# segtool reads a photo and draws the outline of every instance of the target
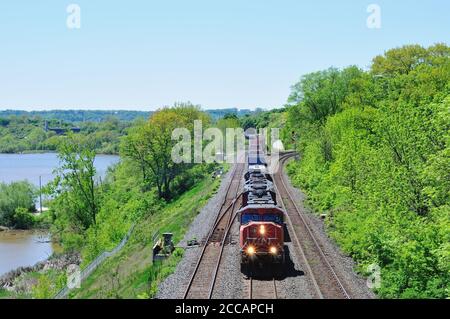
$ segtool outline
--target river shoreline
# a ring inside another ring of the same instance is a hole
[[[64,254],[54,254],[47,259],[37,263],[32,266],[24,267],[19,267],[0,276],[0,288],[16,294],[30,294],[33,286],[37,283],[35,279],[26,275],[36,272],[44,272],[50,270],[65,271],[69,265],[80,265],[81,261],[81,257],[79,253],[66,253]]]
[[[51,248],[51,255],[45,256],[40,260],[25,266],[19,266],[8,271],[0,274],[0,290],[7,292],[7,297],[20,298],[28,298],[32,297],[34,288],[38,283],[38,279],[41,274],[47,274],[51,272],[63,275],[70,265],[79,265],[81,261],[80,253],[63,253],[61,248],[52,241],[51,236],[48,229],[35,229],[27,230],[11,229],[6,227],[2,227],[4,231],[0,231],[0,244],[5,244],[5,238],[9,240],[14,246],[16,237],[19,241],[22,238],[32,239],[32,243],[38,250],[41,244]]]
[[[28,267],[34,265],[39,262],[44,261],[48,259],[55,254],[63,253],[59,244],[53,240],[49,230],[41,227],[27,230],[10,228],[6,227],[1,227],[0,236],[0,276],[20,267]]]

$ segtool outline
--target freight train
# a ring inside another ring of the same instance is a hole
[[[267,164],[265,156],[265,150],[262,136],[258,135],[250,135],[247,160],[247,171],[244,176],[245,180],[242,198],[242,208],[238,211],[240,223],[240,231],[239,235],[240,239],[241,265],[245,266],[259,264],[259,265],[272,264],[283,264],[285,259],[284,242],[284,224],[285,212],[277,204],[277,198],[272,177],[267,171]]]

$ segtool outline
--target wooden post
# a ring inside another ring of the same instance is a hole
[[[42,214],[42,185],[41,174],[39,177],[39,190],[40,206],[40,214]]]

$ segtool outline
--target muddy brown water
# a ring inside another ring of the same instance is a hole
[[[53,252],[61,250],[56,244],[51,243],[48,233],[40,231],[27,231],[11,230],[9,231],[0,231],[0,276],[16,268],[23,266],[32,266],[38,262],[47,259]]]

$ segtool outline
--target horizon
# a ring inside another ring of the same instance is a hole
[[[27,113],[36,112],[54,112],[63,111],[61,112],[70,111],[87,111],[93,112],[91,111],[106,112],[154,112],[159,110],[165,107],[172,107],[170,106],[163,106],[151,110],[126,108],[127,109],[105,108],[68,108],[64,109],[62,108],[46,109],[42,109],[38,108],[29,110],[17,108],[18,109],[12,108],[6,108],[4,109],[0,108],[0,112],[14,111],[15,112],[29,112]],[[212,108],[204,108],[203,106],[199,105],[203,111],[228,110],[235,109],[238,111],[244,111],[248,110],[254,112],[260,109],[264,111],[272,110],[277,108],[273,108],[267,109],[258,107],[252,108],[238,108],[234,107]],[[283,108],[284,106],[279,107]]]
[[[179,0],[170,3],[136,0],[133,4],[80,0],[74,1],[78,9],[69,6],[69,2],[57,4],[47,1],[32,3],[20,1],[0,4],[0,17],[2,24],[0,35],[4,48],[0,54],[0,86],[3,90],[0,101],[0,110],[97,110],[152,111],[179,101],[190,101],[205,110],[234,108],[254,110],[260,108],[267,110],[283,107],[287,102],[291,87],[305,74],[333,67],[341,68],[352,65],[367,69],[374,57],[390,49],[409,44],[417,44],[427,47],[436,43],[450,43],[447,14],[450,4],[438,0],[422,1],[412,4],[406,0],[392,2],[381,0],[374,2],[380,10],[376,23],[369,22],[374,12],[370,1],[354,0],[343,3],[330,3],[324,0],[308,3],[291,0],[274,3],[261,3],[255,0],[244,2],[233,0],[223,3],[211,3],[204,0],[189,4]]]

